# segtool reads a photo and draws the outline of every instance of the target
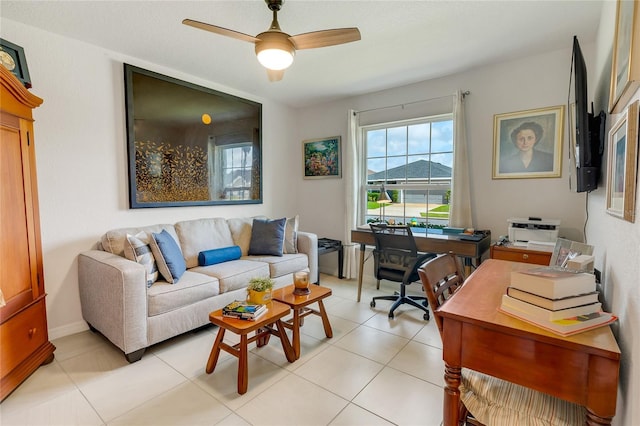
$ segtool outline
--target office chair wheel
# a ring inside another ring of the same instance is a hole
[[[428,312],[427,312],[423,315],[423,319],[427,321],[430,319],[430,316]]]
[[[388,315],[388,316],[390,319],[394,319],[394,315],[391,311]]]
[[[372,308],[376,306],[375,300],[372,300],[370,303],[370,305]]]

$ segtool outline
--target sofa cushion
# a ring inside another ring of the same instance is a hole
[[[281,219],[269,220],[253,219],[251,239],[248,254],[251,255],[266,255],[283,256],[284,236],[286,217]]]
[[[190,271],[186,271],[182,276],[179,281],[173,284],[160,280],[147,291],[148,316],[153,316],[162,314],[186,306],[219,294],[219,283],[217,279],[209,276]]]
[[[283,254],[294,254],[298,253],[297,248],[297,237],[299,217],[297,214],[295,217],[286,219],[284,241]]]
[[[207,218],[201,219],[182,221],[175,224],[175,229],[178,236],[184,258],[188,269],[198,266],[198,257],[200,252],[213,249],[232,246],[235,245],[228,224],[224,218]]]
[[[199,266],[206,266],[221,263],[228,261],[235,260],[240,258],[242,254],[241,250],[239,246],[232,246],[209,250],[200,252],[198,258],[198,262]]]
[[[146,270],[147,287],[150,287],[158,278],[158,272],[157,265],[149,244],[150,237],[146,232],[142,231],[135,235],[127,234],[127,242],[124,248],[124,253],[126,258],[134,261],[144,266]]]
[[[248,260],[269,264],[269,276],[275,278],[290,274],[297,271],[308,270],[308,259],[307,254],[299,253],[297,254],[286,254],[282,256],[249,256],[245,258]]]
[[[160,272],[166,281],[173,284],[179,280],[186,270],[185,262],[177,242],[165,229],[159,233],[152,233],[152,237],[150,241],[151,248],[157,263]]]
[[[146,232],[150,237],[152,233],[160,233],[163,229],[167,230],[178,242],[178,238],[173,224],[158,224],[149,226],[139,227],[121,228],[108,231],[101,238],[100,243],[101,249],[110,253],[125,257],[124,250],[127,234],[135,235],[141,232]]]
[[[208,275],[219,279],[219,287],[220,293],[223,293],[246,287],[251,278],[258,277],[268,276],[270,271],[268,263],[247,260],[243,259],[239,259],[208,266],[201,266],[190,269],[190,271]]]
[[[226,220],[232,235],[235,244],[241,247],[243,257],[249,254],[248,253],[251,237],[253,219],[267,219],[267,216],[254,216],[256,217],[233,218]]]

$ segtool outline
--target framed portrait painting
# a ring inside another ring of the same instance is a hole
[[[303,161],[304,179],[335,178],[341,178],[341,136],[331,137],[307,140],[303,140]]]
[[[639,120],[638,111],[639,100],[629,105],[623,116],[614,124],[609,133],[608,150],[607,185],[606,210],[610,214],[630,222],[635,222],[635,202],[638,156],[638,124]]]
[[[556,178],[561,176],[564,112],[564,105],[500,114],[494,115],[493,179],[546,178]]]

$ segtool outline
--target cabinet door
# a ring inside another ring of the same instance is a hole
[[[0,174],[2,182],[0,193],[0,262],[0,284],[6,304],[0,311],[0,320],[4,321],[15,312],[39,296],[42,291],[39,282],[39,270],[35,232],[36,228],[34,214],[32,179],[31,161],[33,148],[29,142],[31,123],[6,113],[0,113]]]

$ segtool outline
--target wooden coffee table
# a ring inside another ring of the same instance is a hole
[[[248,385],[248,344],[257,340],[257,346],[262,346],[267,343],[270,335],[276,335],[280,340],[287,360],[292,363],[297,359],[284,329],[281,318],[289,314],[290,310],[288,305],[273,300],[268,306],[268,312],[255,321],[250,321],[224,317],[220,309],[209,314],[210,322],[220,327],[206,365],[206,374],[214,372],[221,349],[238,358],[238,382],[237,387],[239,395],[246,393]],[[222,341],[227,330],[240,335],[240,341],[237,345],[230,346]],[[250,332],[255,332],[254,337],[247,337]]]
[[[330,339],[333,335],[331,326],[322,300],[332,294],[331,289],[317,285],[309,285],[310,293],[307,295],[297,295],[293,294],[294,286],[293,284],[273,291],[272,296],[273,299],[286,304],[292,308],[293,312],[293,319],[288,321],[282,321],[282,324],[293,331],[293,351],[297,360],[300,356],[300,328],[302,325],[304,317],[311,314],[317,315],[321,317],[326,337]],[[307,306],[317,302],[319,310],[315,310]]]

